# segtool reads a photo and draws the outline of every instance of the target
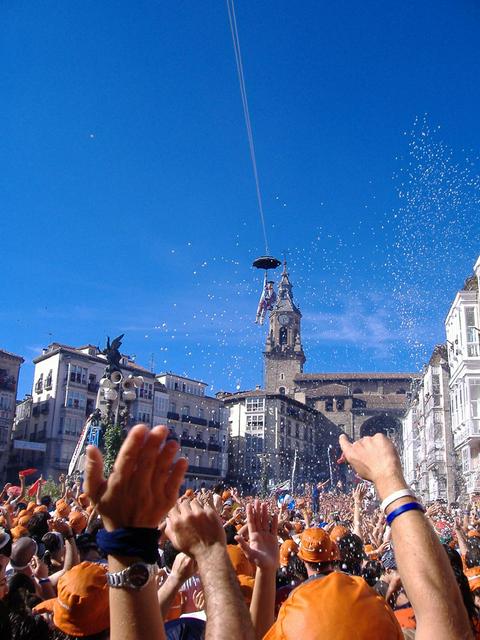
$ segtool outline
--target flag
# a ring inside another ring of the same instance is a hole
[[[37,479],[31,486],[28,490],[28,495],[31,497],[35,496],[36,492],[37,492],[40,481],[40,479]],[[41,482],[42,485],[46,483],[45,479],[44,481],[43,479]]]
[[[23,477],[28,476],[33,474],[38,470],[35,468],[30,468],[20,471],[19,472],[19,477]]]

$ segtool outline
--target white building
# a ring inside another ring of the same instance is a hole
[[[179,440],[182,455],[188,459],[189,465],[186,476],[186,486],[196,488],[212,486],[224,479],[227,473],[228,459],[228,411],[220,400],[205,394],[207,383],[168,372],[157,375],[157,381],[163,385],[168,395],[167,423],[172,436]],[[166,407],[162,403],[162,411]]]
[[[469,495],[480,492],[480,299],[479,294],[480,256],[474,267],[475,275],[467,279],[462,290],[458,292],[448,313],[445,322],[450,370],[450,395],[453,437],[453,441],[460,477],[464,479],[463,493]]]
[[[55,478],[66,470],[86,419],[94,410],[101,379],[107,363],[105,358],[95,346],[89,345],[77,348],[53,342],[34,361],[35,366],[32,398],[19,408],[18,423],[19,433],[13,433],[9,466],[10,474],[14,475],[15,471],[26,466],[38,468],[46,478],[51,475]],[[154,394],[155,378],[154,374],[138,365],[127,356],[122,356],[121,369],[124,377],[131,375],[144,377],[143,387],[137,389],[137,396],[130,406],[131,423],[142,422],[152,425],[154,414]],[[27,407],[31,414],[29,418],[24,415]]]
[[[3,481],[6,470],[11,433],[14,421],[18,381],[20,367],[24,360],[22,357],[0,349],[0,480]]]
[[[456,498],[455,470],[449,400],[449,369],[447,359],[447,348],[443,345],[436,345],[428,364],[424,368],[421,378],[413,381],[410,393],[409,404],[402,422],[403,464],[406,480],[419,495],[427,502],[442,499],[451,504]]]
[[[334,469],[340,431],[337,426],[315,409],[284,394],[268,394],[263,390],[259,388],[250,391],[217,394],[229,409],[229,478],[234,482],[247,488],[254,488],[261,490],[293,478],[295,485],[327,479]]]

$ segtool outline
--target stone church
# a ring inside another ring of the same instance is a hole
[[[264,383],[266,393],[286,395],[317,410],[354,439],[380,431],[392,436],[400,435],[400,418],[405,411],[411,380],[419,376],[411,373],[346,372],[334,373],[304,373],[306,359],[301,336],[301,312],[295,303],[286,263],[285,262],[278,289],[277,302],[270,315],[269,328],[264,354]]]

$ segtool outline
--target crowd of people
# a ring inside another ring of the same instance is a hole
[[[0,497],[0,638],[19,640],[42,639],[139,640],[154,639],[265,640],[364,640],[410,638],[444,640],[480,638],[480,521],[476,503],[463,510],[440,502],[422,506],[405,482],[395,446],[381,433],[352,443],[344,436],[339,439],[344,458],[361,480],[348,495],[323,484],[285,500],[243,495],[233,487],[221,486],[210,489],[183,489],[187,462],[178,455],[178,443],[167,439],[167,428],[138,425],[128,433],[109,477],[104,478],[102,454],[94,447],[88,447],[83,484],[60,478],[58,499],[44,494],[41,481],[30,491],[22,474],[19,487],[5,486]]]

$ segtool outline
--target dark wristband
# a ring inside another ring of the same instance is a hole
[[[409,503],[402,505],[390,513],[386,518],[386,522],[389,527],[395,518],[404,513],[413,510],[419,510],[423,512],[425,511],[424,507],[420,503],[416,502],[409,502]]]
[[[156,564],[158,557],[158,543],[159,533],[156,528],[139,528],[129,527],[119,529],[109,532],[104,529],[99,530],[96,537],[97,543],[102,552],[108,555],[114,555],[128,557],[136,557],[141,558],[146,564]]]

